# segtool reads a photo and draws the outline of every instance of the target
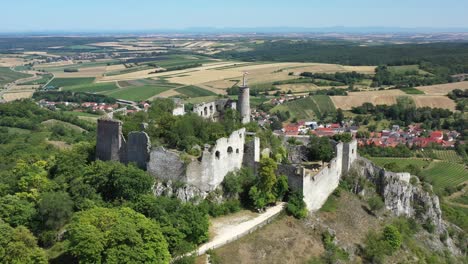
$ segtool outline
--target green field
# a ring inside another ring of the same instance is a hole
[[[416,155],[419,157],[431,158],[455,163],[459,163],[463,162],[462,158],[457,154],[455,150],[431,150],[426,149],[425,151],[421,151],[421,150],[416,151]]]
[[[388,69],[392,72],[398,74],[404,74],[409,71],[416,71],[421,75],[428,75],[426,74],[432,75],[432,74],[419,68],[419,65],[402,65],[400,66],[389,66]]]
[[[164,86],[144,85],[146,86],[138,86],[128,87],[120,89],[105,92],[101,93],[117,99],[121,99],[135,101],[140,101],[148,99],[165,91],[171,89],[170,87]]]
[[[39,69],[44,70],[48,72],[63,72],[65,68],[66,69],[76,69],[92,67],[105,66],[109,64],[115,64],[120,61],[116,59],[112,59],[112,60],[101,61],[91,62],[77,63],[69,65],[59,66],[53,66],[45,67],[40,65],[34,66],[35,69]]]
[[[23,78],[31,77],[33,75],[18,72],[12,71],[10,68],[6,67],[0,67],[0,87],[2,87],[7,84]]]
[[[408,88],[401,88],[399,89],[407,94],[426,94],[423,91],[416,89],[412,87]]]
[[[443,161],[435,161],[430,164],[428,168],[424,170],[421,174],[429,180],[432,184],[436,192],[442,191],[445,187],[452,186],[456,186],[468,180],[468,172],[465,168],[463,164],[454,163]]]
[[[42,85],[46,84],[52,77],[52,74],[44,74],[39,76],[41,77],[40,79],[27,82],[21,83],[21,85]]]
[[[175,90],[181,94],[182,94],[188,97],[201,97],[217,95],[215,93],[196,86],[184,86],[186,87],[182,87],[175,89]]]
[[[59,87],[63,87],[72,86],[89,84],[93,83],[93,82],[95,78],[91,78],[56,78],[52,80],[53,81],[49,83],[49,86]]]
[[[387,164],[391,163],[395,163],[402,169],[403,169],[410,164],[415,165],[421,169],[422,170],[426,168],[430,165],[431,161],[426,160],[422,159],[410,158],[396,158],[376,157],[372,157],[369,159],[377,165],[383,167]]]
[[[289,111],[292,118],[296,118],[299,120],[313,119],[314,118],[320,117],[326,114],[334,113],[336,110],[329,96],[323,95],[315,95],[285,103],[281,105],[276,106],[269,111],[272,113],[279,111]]]
[[[93,50],[98,49],[97,47],[85,45],[75,45],[67,47],[67,49],[76,50]]]
[[[71,86],[70,86],[65,87],[61,90],[66,91],[83,92],[100,93],[118,89],[118,88],[114,82],[110,82],[108,83],[94,83]]]

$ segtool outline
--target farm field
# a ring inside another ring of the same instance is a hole
[[[392,90],[375,91],[355,92],[351,92],[346,96],[330,96],[336,108],[340,108],[344,110],[350,110],[354,107],[360,106],[364,103],[369,102],[375,105],[382,105],[384,104],[389,105],[396,104],[396,101],[399,96],[407,96],[411,97],[414,101],[417,107],[432,107],[443,108],[451,110],[455,110],[456,105],[454,101],[449,98],[445,96],[435,95],[409,95],[399,89],[390,89]]]
[[[428,167],[431,163],[431,161],[426,159],[408,158],[397,158],[377,157],[372,157],[369,159],[377,165],[383,167],[386,165],[390,163],[396,163],[402,171],[409,165],[414,165],[421,169],[422,170]]]
[[[427,150],[423,151],[420,150],[416,151],[416,155],[421,157],[438,159],[441,160],[455,163],[459,163],[463,162],[462,158],[457,154],[455,150]]]
[[[31,77],[33,75],[18,72],[12,71],[10,68],[6,67],[0,67],[0,87],[2,87],[7,84],[23,78]]]
[[[212,92],[196,86],[183,86],[185,87],[176,88],[175,91],[176,91],[180,94],[182,94],[189,97],[200,97],[216,95],[216,94]]]
[[[143,86],[135,86],[108,91],[100,93],[114,98],[135,101],[140,101],[148,99],[170,89],[170,87],[164,86],[158,86],[147,85]]]
[[[7,102],[13,101],[21,99],[31,98],[35,90],[24,90],[26,91],[21,91],[4,93],[3,95],[3,99]]]
[[[269,111],[272,113],[279,111],[289,111],[292,118],[296,118],[299,120],[309,120],[321,116],[325,113],[331,113],[336,111],[336,110],[331,101],[329,96],[323,95],[317,95],[315,96],[308,96],[308,97],[292,101],[276,106]]]
[[[428,74],[433,75],[428,72],[420,69],[419,66],[420,65],[402,65],[400,66],[389,66],[388,68],[391,72],[399,74],[402,74],[409,71],[417,71],[418,73],[419,74],[424,75]]]
[[[422,86],[414,88],[424,92],[425,94],[430,95],[442,95],[442,96],[446,95],[450,92],[455,89],[468,89],[468,81],[463,81],[465,82],[456,82],[452,83],[435,85],[429,86]]]
[[[93,83],[94,79],[95,78],[54,78],[49,84],[49,86],[59,87],[63,87],[80,85],[84,85]]]
[[[408,88],[401,88],[399,89],[407,94],[425,94],[424,92],[415,88],[410,87]]]
[[[468,181],[468,172],[463,164],[454,163],[450,162],[442,161],[435,161],[430,164],[428,168],[422,171],[422,176],[426,177],[432,184],[436,192],[440,192],[446,187],[454,187],[464,182]]]
[[[68,86],[61,89],[64,91],[87,92],[98,93],[100,93],[104,92],[118,89],[118,88],[115,83],[111,82],[112,83],[94,83],[77,85],[73,86]]]
[[[52,77],[52,74],[40,74],[42,75],[38,75],[39,79],[33,80],[26,82],[21,83],[20,85],[43,85],[47,83]]]

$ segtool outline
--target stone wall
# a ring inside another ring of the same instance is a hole
[[[245,128],[232,132],[229,137],[218,139],[214,146],[206,146],[202,153],[200,158],[195,158],[187,156],[182,158],[179,152],[165,150],[164,148],[158,148],[151,151],[150,156],[150,160],[147,167],[148,172],[164,180],[179,181],[196,187],[202,191],[207,192],[212,191],[220,185],[227,173],[238,170],[241,168],[244,159]]]
[[[96,158],[100,160],[107,161],[120,161],[121,159],[126,157],[125,148],[125,140],[122,134],[122,124],[120,121],[105,119],[99,119],[97,126],[97,133],[96,154]]]
[[[154,175],[163,180],[168,180],[184,182],[186,181],[186,177],[185,173],[186,169],[186,164],[181,158],[179,152],[170,150],[167,150],[163,147],[159,147],[151,150],[150,155],[149,161],[147,165],[147,171],[152,175]]]
[[[244,148],[243,163],[244,166],[254,168],[256,163],[260,162],[260,140],[258,137],[254,137],[254,139],[246,143],[245,144]]]
[[[336,156],[318,172],[311,171],[300,165],[279,165],[277,173],[285,175],[288,177],[289,185],[292,189],[302,192],[306,204],[309,211],[315,211],[321,208],[328,198],[329,195],[338,187],[340,179],[344,173],[348,172],[350,164],[354,163],[357,156],[356,151],[357,143],[354,139],[351,143],[338,143],[335,147]]]
[[[149,159],[149,155],[151,147],[149,136],[144,132],[132,132],[128,134],[127,153],[127,157],[126,162],[131,163],[136,163],[137,166],[142,169],[146,169]]]
[[[193,112],[200,116],[204,118],[213,120],[217,111],[216,106],[216,102],[208,102],[210,103],[205,103],[195,104],[193,108]]]

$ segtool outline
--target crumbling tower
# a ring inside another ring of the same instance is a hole
[[[97,129],[96,159],[106,161],[122,161],[121,157],[125,151],[125,140],[122,135],[122,123],[119,121],[107,119],[99,119]]]
[[[244,72],[242,85],[240,88],[238,98],[238,107],[241,117],[241,121],[244,125],[245,124],[250,122],[250,90],[248,86],[247,85],[247,80],[246,75],[249,73],[245,72]]]

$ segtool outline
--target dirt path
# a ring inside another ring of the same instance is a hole
[[[257,228],[262,226],[267,223],[276,216],[283,210],[285,203],[280,203],[273,207],[269,208],[263,213],[253,217],[247,215],[243,215],[228,219],[224,218],[218,221],[214,220],[212,224],[216,227],[214,231],[214,237],[207,243],[200,246],[196,253],[198,255],[202,255],[207,251],[211,249],[215,249],[220,247],[226,244],[236,240],[243,236],[248,234],[253,231]],[[220,224],[219,222],[223,222],[225,224]]]

